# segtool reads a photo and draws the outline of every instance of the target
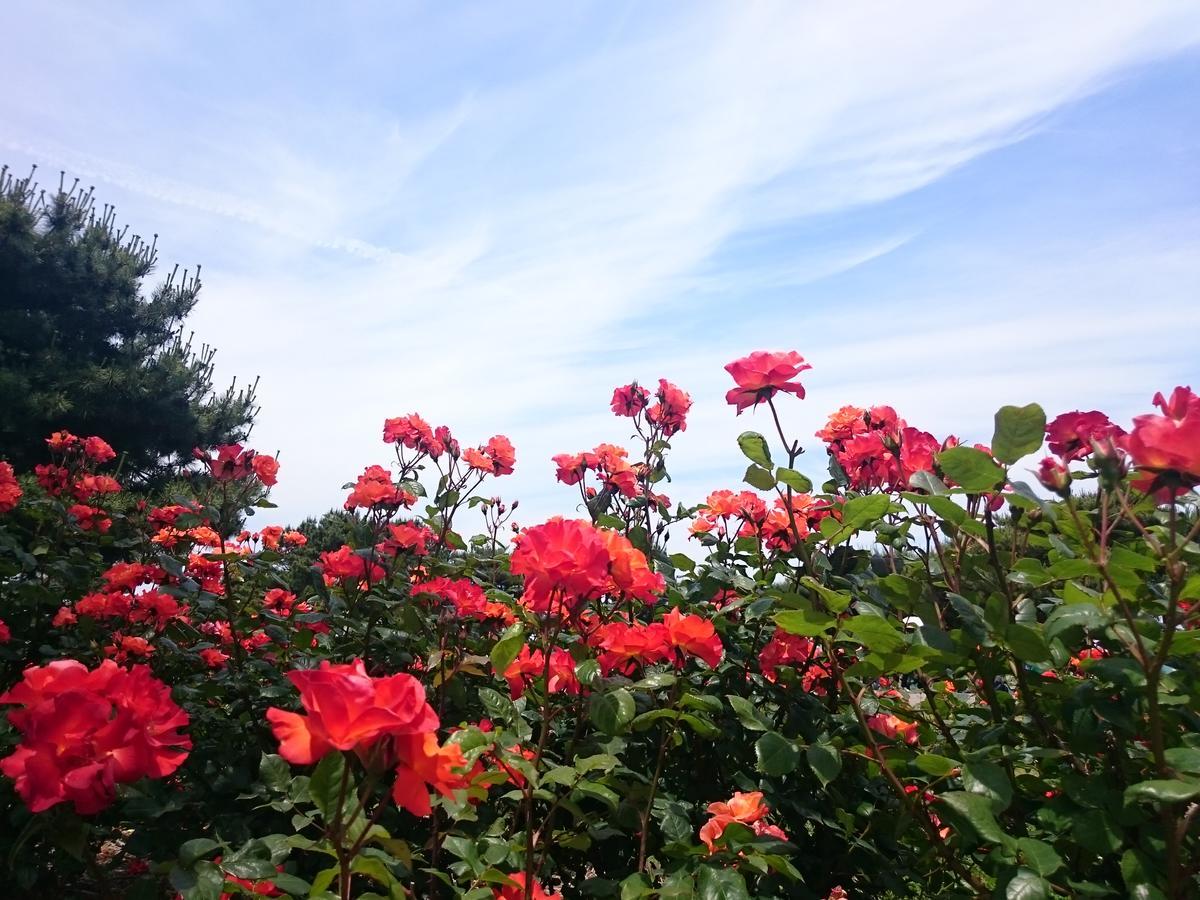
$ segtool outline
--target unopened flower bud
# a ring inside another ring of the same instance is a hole
[[[1040,462],[1036,475],[1042,486],[1061,497],[1067,497],[1070,492],[1071,477],[1070,472],[1066,466],[1054,457],[1046,457]]]

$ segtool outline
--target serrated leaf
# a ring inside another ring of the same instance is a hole
[[[493,670],[500,678],[520,652],[521,647],[525,645],[525,636],[523,626],[519,623],[515,623],[508,627],[493,646],[490,653],[490,659]]]
[[[939,795],[939,799],[946,809],[951,811],[966,824],[970,826],[981,839],[994,843],[1004,843],[1005,836],[994,815],[992,801],[986,796],[966,791],[954,791]]]
[[[698,900],[751,900],[743,876],[733,869],[705,866],[700,869],[697,880],[696,893]]]
[[[754,744],[758,771],[770,776],[782,776],[794,770],[799,760],[799,751],[794,743],[776,732],[767,732]]]
[[[590,716],[593,724],[605,734],[615,735],[624,731],[633,720],[636,713],[636,704],[631,693],[623,688],[607,692],[593,694],[590,703]]]
[[[835,779],[841,771],[842,765],[841,754],[831,745],[817,743],[806,747],[805,756],[809,766],[816,775],[823,785],[827,785]]]

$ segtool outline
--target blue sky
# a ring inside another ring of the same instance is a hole
[[[523,503],[525,524],[572,508],[573,491],[554,484],[550,455],[628,437],[606,406],[614,385],[666,377],[693,393],[690,428],[676,440],[670,496],[691,503],[741,477],[735,434],[768,423],[724,406],[725,362],[755,349],[797,349],[809,359],[808,400],[788,405],[785,419],[803,439],[842,403],[889,403],[920,428],[986,441],[996,406],[1039,401],[1050,411],[1100,407],[1121,420],[1147,409],[1154,391],[1200,381],[1196,339],[1200,322],[1200,7],[1188,2],[907,4],[769,3],[345,3],[200,4],[12,4],[4,13],[13,40],[0,63],[0,162],[81,176],[139,233],[159,232],[160,266],[203,264],[205,289],[189,327],[218,348],[219,376],[260,380],[261,413],[252,444],[282,454],[277,517],[289,522],[341,503],[341,484],[388,455],[378,438],[384,417],[418,411],[472,443],[502,431],[518,446],[517,473],[495,487]],[[810,439],[809,472],[824,463]]]

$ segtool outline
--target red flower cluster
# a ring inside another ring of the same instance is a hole
[[[510,561],[512,573],[525,576],[525,588],[522,603],[537,612],[574,610],[581,602],[606,595],[653,603],[664,588],[664,578],[651,570],[643,554],[623,536],[615,532],[597,528],[587,521],[553,517],[544,524],[526,529],[519,534]]]
[[[750,827],[756,835],[765,835],[787,841],[787,834],[777,826],[769,824],[765,820],[770,813],[770,808],[762,801],[763,793],[756,791],[747,793],[735,792],[729,801],[725,802],[720,801],[709,804],[707,811],[712,818],[700,828],[700,840],[708,849],[710,855],[717,851],[716,845],[729,825],[736,822]]]
[[[692,402],[688,394],[675,385],[660,378],[657,390],[653,393],[635,382],[614,389],[610,407],[615,415],[637,419],[644,413],[646,422],[650,425],[653,437],[659,436],[668,438],[679,432],[686,430],[686,417]]]
[[[184,762],[192,741],[178,730],[188,724],[188,715],[171,700],[169,687],[153,677],[145,665],[124,670],[108,659],[92,671],[76,660],[62,660],[26,669],[23,680],[0,697],[0,704],[17,704],[23,708],[9,712],[9,719],[23,737],[14,753],[0,761],[0,771],[15,781],[17,791],[32,812],[40,812],[68,800],[81,815],[99,812],[113,802],[117,783],[131,783],[143,777],[161,778],[171,774]]]
[[[843,407],[831,415],[826,426],[815,435],[826,442],[828,451],[845,473],[852,489],[862,491],[873,489],[904,490],[909,488],[913,475],[922,471],[937,475],[936,457],[939,452],[959,443],[953,436],[940,443],[933,435],[910,426],[888,405],[869,408]],[[975,445],[979,449],[989,451],[980,445]]]
[[[435,431],[419,414],[386,419],[383,428],[383,442],[388,443],[396,443],[437,460],[444,452],[455,458],[459,456],[459,446],[446,426],[439,426]]]
[[[244,480],[256,476],[262,484],[268,487],[276,484],[279,465],[275,458],[260,454],[250,449],[245,449],[239,444],[217,446],[213,457],[206,451],[196,447],[192,454],[208,466],[210,473],[214,480],[223,482]]]
[[[777,352],[757,351],[724,366],[738,386],[726,393],[726,402],[735,406],[739,416],[745,409],[770,400],[779,392],[788,392],[803,400],[806,391],[800,383],[790,381],[800,373],[812,368],[797,351]]]
[[[427,526],[417,523],[394,523],[387,526],[388,536],[376,547],[382,555],[392,557],[401,552],[408,552],[416,556],[423,556],[427,554],[429,545],[437,543],[437,535]]]
[[[532,650],[525,644],[517,656],[504,671],[503,676],[508,682],[511,695],[514,700],[520,698],[532,682],[546,674],[546,656],[541,649]],[[549,661],[549,670],[545,691],[550,694],[559,693],[578,695],[582,689],[575,675],[575,661],[567,650],[557,647],[552,649]]]
[[[94,463],[101,464],[116,458],[116,453],[108,443],[98,436],[91,436],[85,439],[64,430],[53,433],[45,440],[52,453],[68,456],[82,456]]]
[[[630,498],[638,497],[638,469],[628,462],[628,450],[611,444],[599,444],[593,451],[576,454],[559,454],[551,458],[557,468],[556,479],[567,486],[577,484],[585,479],[587,472],[592,471],[596,473],[600,485]]]
[[[1124,431],[1112,423],[1106,415],[1097,411],[1084,412],[1077,410],[1059,415],[1045,426],[1049,450],[1065,464],[1086,458],[1093,452],[1093,442],[1102,442],[1124,436]]]
[[[451,743],[441,748],[435,738],[439,722],[419,681],[404,673],[376,679],[368,675],[360,659],[348,664],[336,665],[324,660],[319,669],[291,671],[286,675],[299,691],[303,715],[271,706],[266,716],[280,745],[280,755],[294,764],[307,765],[317,762],[329,752],[354,750],[373,771],[394,767],[398,770],[392,798],[399,805],[422,817],[431,813],[427,784],[447,796],[464,786],[463,777],[454,771],[466,765],[460,747]]]
[[[699,658],[714,669],[724,656],[724,649],[712,623],[699,615],[683,615],[677,608],[669,611],[662,621],[644,624],[615,621],[595,628],[587,637],[589,645],[599,650],[598,661],[602,671],[606,675],[616,671],[626,675],[632,674],[636,667],[662,662],[670,663],[681,669],[690,655]]]
[[[783,496],[776,499],[770,510],[762,498],[750,491],[733,492],[728,490],[718,490],[710,494],[700,508],[690,527],[692,536],[714,534],[723,540],[732,534],[742,538],[757,538],[765,541],[770,549],[791,549],[797,535],[801,541],[819,527],[820,521],[829,516],[839,514],[829,501],[803,493],[793,493],[789,510],[788,501]],[[731,518],[739,521],[737,528],[730,527]]]
[[[344,504],[345,509],[350,510],[358,508],[371,509],[375,508],[394,509],[401,506],[410,507],[416,502],[416,497],[411,493],[393,484],[391,473],[384,466],[372,465],[367,467],[359,477]]]
[[[513,473],[515,461],[515,450],[510,440],[502,435],[495,435],[479,448],[469,448],[463,452],[462,457],[471,468],[484,473],[499,476]]]
[[[414,583],[411,590],[414,597],[423,594],[433,595],[446,602],[452,607],[459,618],[471,618],[483,621],[490,619],[498,619],[507,624],[516,620],[511,610],[505,605],[488,599],[482,588],[470,580],[461,578],[457,579],[439,577],[427,581]]]
[[[357,552],[347,544],[337,550],[321,553],[316,567],[322,572],[325,585],[332,585],[338,582],[352,582],[356,584],[380,582],[386,575],[385,569]]]
[[[831,673],[820,661],[824,654],[823,649],[809,638],[777,630],[758,655],[759,668],[766,680],[773,683],[777,681],[779,667],[791,666],[801,672],[801,687],[807,692],[825,695],[824,682],[831,677]]]
[[[506,885],[502,887],[493,889],[493,900],[526,900],[526,877],[524,872],[520,872],[507,876],[516,885]],[[531,891],[528,896],[535,900],[562,900],[562,894],[558,893],[551,894],[546,891],[538,880],[534,879]]]

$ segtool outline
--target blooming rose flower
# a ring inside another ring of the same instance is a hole
[[[516,547],[511,555],[510,568],[513,574],[525,576],[526,601],[537,608],[547,609],[552,595],[573,601],[598,596],[608,586],[610,556],[604,537],[590,522],[553,517],[544,524],[525,529],[516,539]]]
[[[868,426],[865,418],[866,410],[860,407],[846,405],[842,407],[830,415],[826,425],[823,429],[815,433],[815,436],[827,444],[846,440],[868,430]]]
[[[0,461],[0,514],[8,512],[15,508],[22,495],[22,491],[16,478],[12,466],[8,462]]]
[[[103,463],[115,458],[116,454],[112,447],[105,441],[101,438],[97,436],[90,436],[83,441],[83,450],[88,459],[96,463]]]
[[[1152,401],[1163,410],[1163,415],[1148,414],[1134,417],[1132,431],[1117,441],[1128,452],[1140,474],[1133,483],[1142,491],[1153,491],[1160,500],[1168,500],[1184,490],[1200,483],[1200,398],[1187,387],[1176,387],[1169,399],[1158,393]]]
[[[513,699],[519,699],[531,683],[542,676],[546,670],[546,657],[541,649],[532,650],[525,644],[517,656],[504,671],[503,676],[509,684],[510,692]],[[580,693],[581,687],[575,675],[575,663],[569,652],[563,648],[552,648],[550,656],[548,683],[544,686],[547,693],[565,693],[575,695]]]
[[[726,395],[727,402],[735,407],[739,415],[746,409],[768,400],[781,391],[791,393],[803,400],[805,391],[802,385],[791,380],[801,372],[812,368],[797,351],[778,352],[757,351],[724,366],[738,386],[729,390]]]
[[[326,660],[316,670],[293,670],[286,676],[300,692],[300,701],[306,715],[271,707],[265,713],[280,746],[280,755],[295,764],[312,764],[332,750],[346,750],[368,746],[384,735],[409,735],[435,731],[438,726],[437,716],[426,701],[424,687],[410,675],[398,674],[382,678],[368,677],[361,659],[348,664],[332,664]]]
[[[464,789],[469,786],[469,778],[463,771],[467,766],[461,746],[451,743],[439,745],[435,732],[426,732],[390,737],[390,750],[397,758],[397,777],[392,790],[393,801],[399,806],[420,817],[429,816],[432,811],[427,785],[446,797],[453,797],[454,791]]]
[[[279,466],[277,459],[268,455],[255,454],[251,461],[251,466],[255,474],[264,485],[269,487],[276,485]]]
[[[724,654],[724,648],[712,622],[697,615],[684,615],[676,608],[669,611],[663,621],[668,645],[680,652],[699,657],[711,668],[716,668]],[[682,666],[682,659],[676,659],[677,668]]]
[[[526,896],[526,877],[524,871],[507,876],[511,880],[516,882],[516,886],[508,885],[493,889],[493,900],[523,900]],[[531,894],[532,900],[562,900],[562,895],[558,893],[553,894],[547,893],[539,881],[535,879],[532,888]]]
[[[867,718],[867,724],[872,729],[890,740],[898,738],[911,745],[919,741],[918,727],[916,723],[906,721],[891,714],[877,713]]]
[[[133,782],[143,777],[161,778],[171,774],[185,761],[192,740],[178,730],[188,725],[188,715],[171,700],[169,687],[153,677],[144,664],[126,670],[107,659],[92,671],[76,660],[59,660],[40,667],[26,668],[22,681],[0,696],[0,704],[20,705],[7,716],[23,737],[13,754],[0,761],[0,771],[14,780],[17,792],[32,812],[41,812],[61,802],[70,801],[79,814],[93,814],[107,807],[115,797],[115,784]]]
[[[650,392],[635,382],[630,384],[616,388],[612,396],[611,407],[613,413],[619,416],[633,417],[646,408],[650,399]]]
[[[664,379],[660,379],[658,389],[655,395],[657,402],[647,410],[646,417],[654,425],[661,430],[663,435],[668,438],[679,432],[686,430],[686,416],[691,407],[691,398],[686,392]]]
[[[1118,437],[1125,432],[1110,421],[1106,415],[1098,411],[1085,412],[1077,410],[1059,415],[1046,426],[1049,450],[1065,463],[1083,459],[1092,453],[1092,441]]]

